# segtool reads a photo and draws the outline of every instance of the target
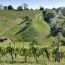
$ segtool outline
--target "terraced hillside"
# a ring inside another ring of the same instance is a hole
[[[34,10],[36,11],[31,10],[27,11],[14,11],[0,10],[0,36],[3,37],[3,36],[8,37],[12,37],[14,40],[19,41],[31,41],[36,38],[40,41],[44,41],[46,37],[50,32],[50,30],[48,24],[44,21],[43,16],[41,12],[42,11]],[[26,26],[27,22],[26,24],[25,17],[29,17],[29,18],[31,21],[31,25],[27,27]]]

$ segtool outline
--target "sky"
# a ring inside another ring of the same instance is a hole
[[[0,4],[2,4],[4,6],[12,5],[14,8],[18,8],[16,7],[24,4],[22,3],[24,3],[28,4],[29,8],[31,8],[35,9],[40,7],[41,6],[45,7],[46,8],[52,8],[56,7],[54,8],[63,7],[65,6],[65,0],[0,0]]]

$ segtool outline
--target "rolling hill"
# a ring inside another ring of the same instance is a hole
[[[40,41],[44,41],[47,35],[49,35],[50,31],[50,29],[47,23],[44,21],[43,16],[41,11],[37,10],[33,10],[25,11],[27,10],[23,11],[14,11],[4,10],[0,10],[0,35],[1,37],[5,36],[6,37],[10,37],[17,41],[32,41],[34,39],[38,39]],[[26,16],[30,18],[31,20],[31,25],[28,27],[26,27],[26,22],[22,23],[24,20],[24,19]],[[17,33],[19,34],[16,34]]]

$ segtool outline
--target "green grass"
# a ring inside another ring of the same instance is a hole
[[[25,39],[24,42],[25,40],[31,41],[36,38],[38,38],[38,40],[43,42],[44,41],[46,36],[49,35],[50,31],[48,24],[43,20],[43,16],[41,12],[42,11],[37,10],[31,11],[33,10],[28,11],[24,10],[26,11],[14,11],[10,10],[12,11],[6,10],[0,10],[0,36],[5,37],[9,37],[13,38],[14,36],[14,40],[19,41],[17,39],[23,40],[23,37]],[[23,29],[24,26],[25,28],[25,23],[22,24],[18,26],[16,25],[19,24],[21,22],[23,22],[23,18],[26,16],[28,16],[31,20],[32,18],[32,25],[30,26],[31,27],[26,30],[24,31],[26,32],[21,32],[20,34],[16,35],[15,34],[19,31]],[[28,39],[29,36],[29,40]]]
[[[22,48],[24,46],[26,48],[28,48],[30,43],[31,42],[15,42],[15,47],[18,48]],[[4,43],[0,43],[0,47],[4,48],[10,45],[10,44],[3,42]],[[11,46],[14,46],[14,43],[11,43]]]

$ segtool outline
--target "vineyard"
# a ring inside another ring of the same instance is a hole
[[[14,46],[10,45],[4,48],[2,47],[0,47],[0,61],[1,65],[3,63],[8,63],[12,64],[17,63],[33,63],[40,64],[42,60],[44,63],[45,64],[47,65],[46,62],[56,62],[60,63],[64,58],[65,60],[65,52],[61,51],[60,51],[59,47],[60,49],[59,45],[59,41],[58,43],[55,44],[57,45],[53,45],[49,47],[42,47],[42,49],[39,45],[39,42],[37,40],[33,40],[29,45],[29,47],[25,48],[24,46],[20,48],[18,48],[16,47],[14,42],[13,41]],[[4,61],[3,57],[4,58],[7,60]],[[53,43],[54,43],[54,42],[53,41]],[[7,58],[8,58],[9,59],[7,59]],[[32,60],[33,60],[33,61],[32,62]]]
[[[41,6],[41,9],[35,10],[20,10],[22,11],[16,10],[0,10],[0,65],[65,65],[65,16],[64,16],[62,11],[60,10],[62,9],[43,9]],[[59,12],[60,11],[62,12]]]

